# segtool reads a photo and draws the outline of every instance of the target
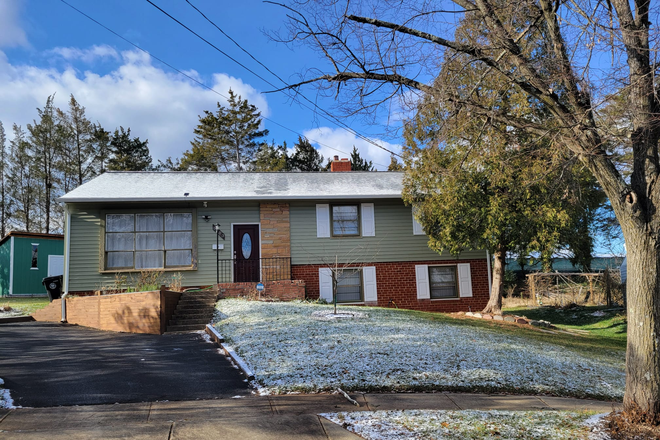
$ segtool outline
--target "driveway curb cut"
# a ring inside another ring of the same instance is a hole
[[[230,347],[224,343],[224,338],[218,333],[216,329],[209,324],[207,324],[205,329],[207,333],[221,348],[225,353],[228,356],[232,359],[234,363],[238,366],[249,381],[254,380],[255,378],[254,374],[243,359]]]

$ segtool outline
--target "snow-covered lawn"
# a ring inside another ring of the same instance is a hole
[[[350,412],[334,413],[320,415],[368,440],[431,439],[454,439],[458,440],[477,439],[520,439],[567,440],[607,438],[602,432],[590,432],[597,422],[591,422],[592,417],[585,413],[546,411],[517,412],[513,411],[452,411],[430,410],[407,410],[401,411]]]
[[[261,393],[318,392],[340,388],[356,391],[394,390],[399,391],[437,389],[471,391],[511,391],[521,393],[547,393],[570,396],[621,399],[624,391],[624,357],[622,353],[604,353],[600,356],[583,354],[562,346],[465,324],[459,325],[429,319],[400,310],[342,306],[341,311],[361,312],[367,315],[357,319],[323,320],[315,319],[312,314],[332,307],[301,302],[271,303],[233,299],[219,300],[215,326],[254,371]]]

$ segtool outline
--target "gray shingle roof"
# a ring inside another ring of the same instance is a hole
[[[381,198],[401,198],[403,173],[396,172],[292,173],[228,173],[206,172],[107,172],[84,184],[58,199],[66,203],[83,202],[175,201],[194,200],[203,201],[226,200],[362,199]]]

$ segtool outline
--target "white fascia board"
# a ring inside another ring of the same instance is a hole
[[[284,201],[291,200],[350,200],[354,199],[358,200],[363,199],[401,199],[401,195],[371,195],[367,194],[361,195],[352,194],[350,195],[327,195],[305,196],[286,196],[282,195],[264,196],[221,197],[207,197],[147,198],[73,198],[59,197],[57,201],[68,203],[92,203],[115,202],[179,202],[202,201],[232,201],[255,200],[280,200]]]

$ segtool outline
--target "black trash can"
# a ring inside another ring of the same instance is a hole
[[[43,278],[42,283],[45,287],[47,291],[49,299],[51,302],[55,299],[60,299],[61,295],[63,280],[63,275],[59,275],[55,276],[47,277]]]

